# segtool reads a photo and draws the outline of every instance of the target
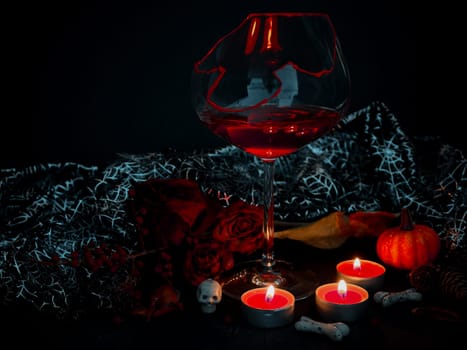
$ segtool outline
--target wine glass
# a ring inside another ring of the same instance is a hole
[[[289,262],[275,259],[274,252],[274,167],[276,159],[293,153],[332,130],[347,112],[350,95],[350,80],[346,63],[332,22],[327,14],[321,13],[268,12],[264,13],[251,13],[233,30],[219,39],[206,55],[194,64],[192,75],[192,104],[201,121],[215,134],[244,151],[261,159],[264,166],[264,215],[263,230],[265,241],[261,259],[242,264],[223,279],[223,293],[237,299],[248,289],[271,284],[291,291],[298,300],[311,296],[318,282],[315,274],[311,271],[297,269]]]

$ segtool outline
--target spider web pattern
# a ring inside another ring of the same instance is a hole
[[[125,203],[133,184],[153,178],[184,178],[196,180],[204,190],[226,198],[237,197],[254,204],[261,204],[264,171],[260,160],[232,146],[217,149],[181,153],[176,151],[144,154],[119,154],[113,163],[103,168],[73,163],[41,164],[19,169],[0,169],[0,295],[4,304],[19,300],[33,305],[41,310],[76,317],[90,306],[98,309],[117,308],[124,298],[122,285],[134,282],[129,266],[124,266],[115,273],[105,272],[93,273],[85,268],[50,264],[53,256],[69,260],[71,253],[93,243],[119,244],[131,253],[137,249],[135,229],[127,217]],[[415,220],[432,226],[439,234],[448,250],[455,250],[466,245],[467,163],[461,151],[432,138],[421,138],[410,140],[402,130],[396,118],[383,103],[375,102],[367,107],[348,116],[331,132],[293,154],[276,160],[274,181],[275,213],[277,220],[309,222],[337,210],[346,212],[383,210],[397,212],[404,206],[416,213]]]

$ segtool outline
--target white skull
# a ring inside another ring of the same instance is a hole
[[[200,304],[203,313],[213,313],[216,309],[217,304],[221,302],[222,296],[222,288],[220,284],[216,281],[212,279],[207,279],[200,283],[197,289],[197,299]]]

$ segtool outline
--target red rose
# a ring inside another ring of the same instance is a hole
[[[250,254],[263,246],[264,242],[264,237],[262,228],[263,222],[263,211],[261,207],[250,205],[244,201],[238,200],[232,204],[220,213],[218,223],[214,228],[212,233],[215,240],[226,243],[228,248],[231,252],[235,252],[245,254]]]
[[[134,209],[143,208],[162,208],[175,213],[191,227],[197,219],[200,213],[207,208],[206,196],[200,188],[198,183],[192,180],[186,179],[149,179],[147,181],[135,184],[132,192],[132,196]]]
[[[170,279],[170,273],[182,269],[186,281],[195,286],[208,278],[218,279],[225,272],[233,268],[234,264],[234,253],[251,254],[262,246],[264,242],[262,227],[263,213],[260,207],[250,205],[240,200],[234,202],[227,207],[223,207],[221,201],[204,193],[196,181],[185,179],[151,179],[144,182],[134,184],[128,201],[129,209],[129,214],[134,220],[141,248],[149,253],[153,252],[169,251],[176,247],[179,259],[179,266],[175,258],[169,265],[155,261],[153,271]],[[176,264],[177,268],[172,268],[172,264]]]
[[[199,243],[193,246],[192,249],[187,251],[184,263],[184,274],[187,281],[193,286],[197,286],[204,280],[209,278],[218,279],[224,272],[233,268],[234,260],[232,253],[230,251],[226,250],[224,246],[218,242],[211,241]]]
[[[139,234],[141,243],[144,249],[159,248],[165,248],[171,245],[179,246],[185,238],[186,234],[190,232],[193,225],[199,221],[200,215],[206,211],[208,207],[207,197],[195,181],[186,179],[149,179],[147,181],[135,184],[130,194],[129,209],[129,213],[133,218],[136,224],[136,228]]]
[[[207,197],[207,208],[199,216],[197,220],[191,229],[187,237],[187,243],[191,245],[197,244],[197,242],[209,240],[212,240],[212,231],[213,227],[217,224],[219,212],[226,209],[222,207],[221,202],[216,198],[211,197]]]
[[[145,233],[142,238],[143,240],[145,249],[162,248],[167,248],[171,246],[180,246],[190,231],[190,227],[188,225],[178,214],[165,209],[157,210],[148,213],[145,218],[142,226]]]

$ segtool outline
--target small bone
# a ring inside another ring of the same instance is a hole
[[[301,331],[307,331],[320,334],[323,334],[335,341],[342,341],[343,337],[348,335],[350,331],[348,326],[344,322],[327,323],[316,321],[310,318],[305,316],[301,316],[300,320],[295,323],[295,329]]]
[[[383,307],[388,307],[396,303],[408,301],[418,301],[422,300],[422,295],[419,291],[418,293],[415,288],[410,288],[403,291],[397,292],[392,292],[392,293],[385,291],[380,291],[374,294],[374,302],[381,303]]]
[[[379,291],[374,294],[374,301],[378,303],[381,303],[384,297],[385,297],[390,294],[389,292],[385,291]]]

